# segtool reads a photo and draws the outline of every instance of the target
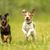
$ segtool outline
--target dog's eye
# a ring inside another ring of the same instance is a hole
[[[29,16],[31,16],[30,14]]]

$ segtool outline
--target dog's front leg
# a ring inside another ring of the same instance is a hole
[[[31,35],[33,39],[34,43],[36,39],[36,31],[34,29],[31,33]]]
[[[28,38],[30,35],[32,31],[33,33],[33,29],[29,29],[27,36]]]
[[[24,37],[25,35],[26,40],[28,40],[27,33],[27,32],[23,27],[22,30],[24,33]]]
[[[27,37],[29,37],[31,35],[33,39],[34,42],[36,38],[35,39],[36,35],[36,31],[32,29],[31,28],[28,32]]]
[[[24,33],[26,40],[28,40],[27,36],[27,32],[26,25],[27,27],[26,22],[24,22],[22,28],[22,30]]]

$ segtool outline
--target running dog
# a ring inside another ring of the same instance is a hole
[[[10,25],[8,23],[7,16],[10,14],[6,13],[5,15],[0,15],[1,24],[0,28],[1,32],[1,38],[3,43],[4,43],[7,42],[5,43],[9,42],[10,44],[11,40],[11,36]]]
[[[30,34],[35,42],[36,36],[35,25],[33,21],[32,20],[32,16],[35,10],[34,8],[31,12],[27,11],[24,9],[23,11],[22,9],[22,13],[24,16],[24,21],[22,26],[22,30],[24,33],[26,40],[28,40],[30,36]]]

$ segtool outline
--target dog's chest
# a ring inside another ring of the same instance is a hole
[[[28,24],[26,23],[25,27],[28,31],[30,29],[31,25],[32,24]]]
[[[5,27],[2,26],[1,29],[3,32],[8,32],[9,30],[9,26],[8,25]]]

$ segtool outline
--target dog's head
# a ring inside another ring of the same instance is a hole
[[[3,26],[6,25],[7,21],[7,16],[10,14],[6,13],[5,15],[0,15],[1,23]]]
[[[32,17],[33,13],[34,13],[35,9],[34,9],[30,12],[24,9],[23,8],[22,12],[25,18],[25,20],[29,21]]]

